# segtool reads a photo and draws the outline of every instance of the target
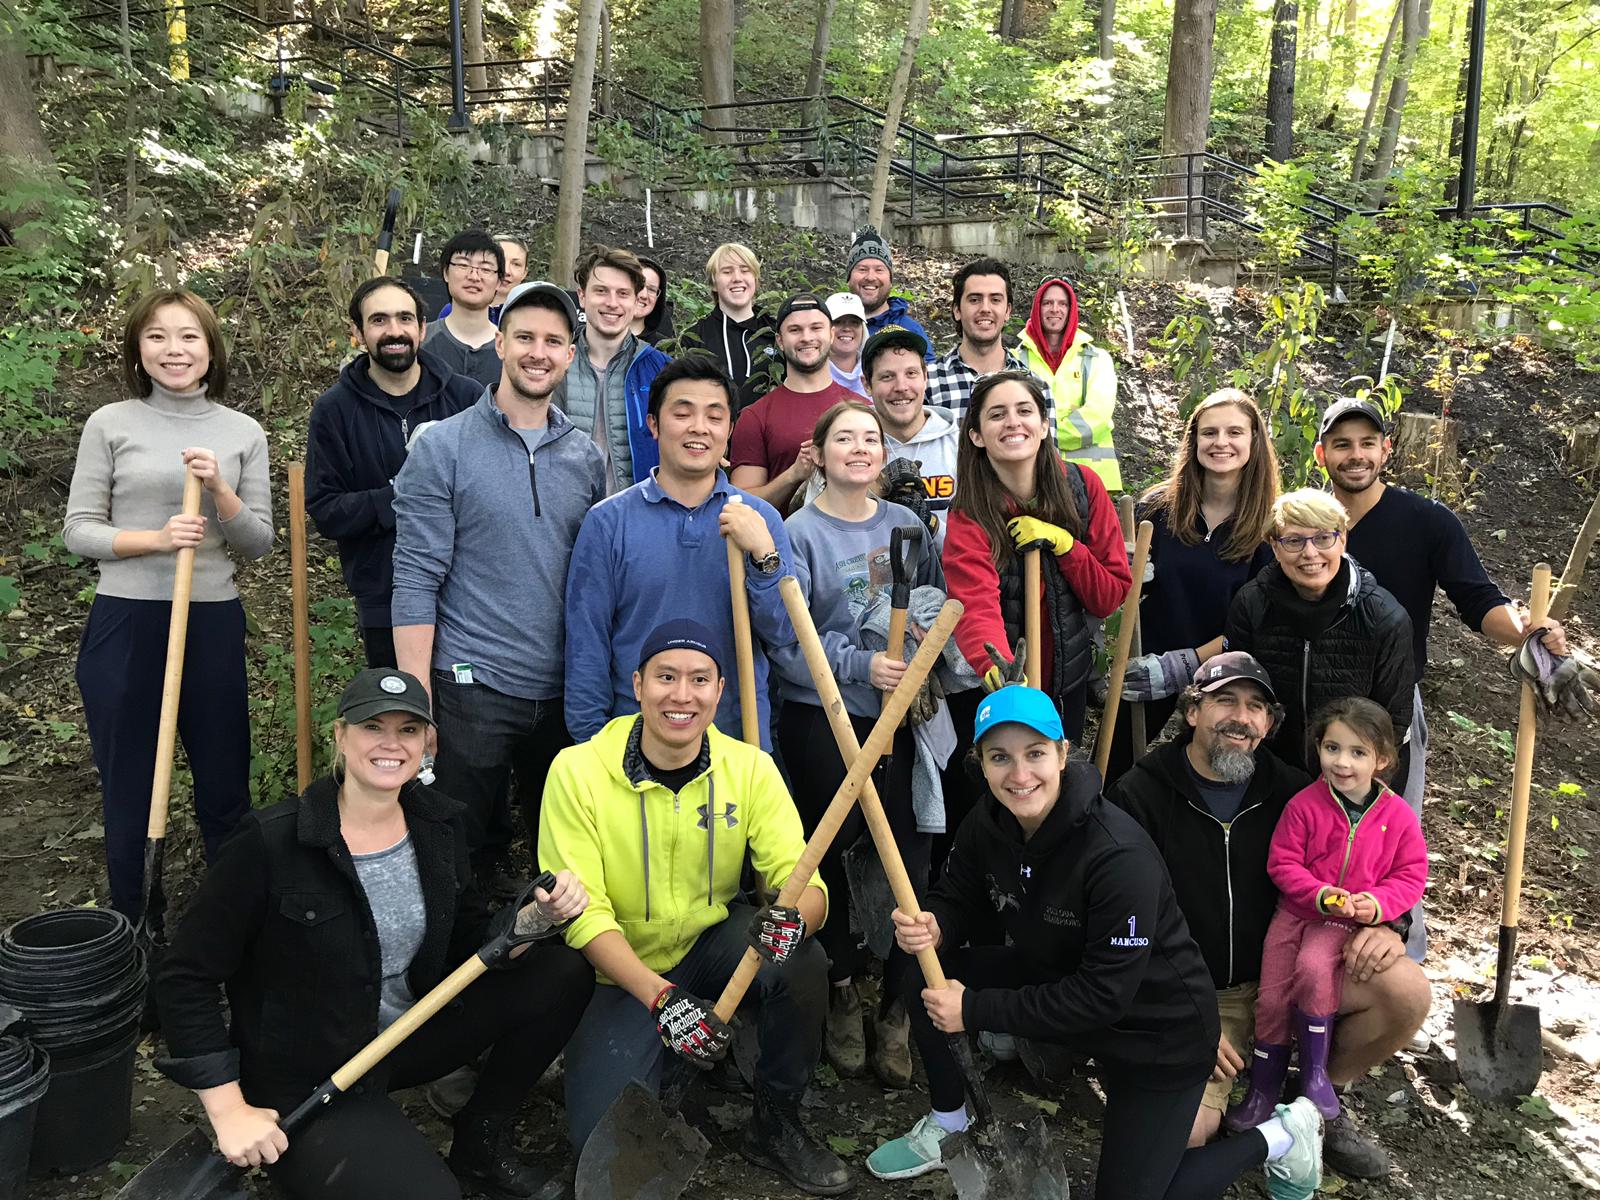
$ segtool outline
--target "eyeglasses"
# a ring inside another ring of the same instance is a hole
[[[1290,554],[1298,554],[1303,551],[1308,542],[1318,550],[1327,550],[1333,548],[1343,535],[1341,531],[1322,530],[1310,536],[1298,535],[1289,535],[1281,537],[1274,537],[1273,541],[1286,552]]]
[[[464,260],[451,260],[448,265],[450,269],[458,271],[469,277],[478,277],[499,278],[501,273],[499,269],[492,264],[477,264]]]

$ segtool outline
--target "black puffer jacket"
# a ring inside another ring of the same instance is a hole
[[[1308,721],[1326,703],[1351,696],[1366,697],[1384,707],[1391,717],[1401,760],[1389,772],[1390,779],[1405,779],[1406,737],[1412,716],[1414,676],[1411,620],[1400,603],[1377,583],[1373,575],[1346,554],[1337,575],[1320,600],[1308,603],[1297,595],[1278,562],[1267,566],[1234,596],[1224,630],[1229,649],[1250,652],[1266,669],[1287,715],[1271,746],[1287,762],[1317,771],[1316,754],[1308,742]]]
[[[1089,763],[1074,763],[1062,774],[1060,798],[1035,834],[1025,841],[1018,821],[993,795],[987,795],[962,822],[943,874],[930,891],[926,907],[937,916],[946,944],[1008,940],[1045,982],[1018,988],[967,988],[962,1015],[968,1029],[1006,1032],[1071,1046],[1109,1065],[1131,1067],[1178,1088],[1201,1081],[1214,1066],[1219,1027],[1215,997],[1206,966],[1179,909],[1165,865],[1143,829],[1127,814],[1099,796],[1099,775]]]
[[[1045,592],[1040,619],[1049,622],[1053,660],[1048,675],[1058,711],[1065,711],[1064,699],[1087,681],[1093,666],[1093,631],[1082,602],[1057,569],[1041,569],[1041,578]],[[1016,647],[1025,634],[1025,555],[1015,552],[999,568],[1001,613],[1009,646]],[[1080,466],[1065,462],[1065,473],[1080,521],[1074,537],[1082,537],[1090,522],[1090,502]]]

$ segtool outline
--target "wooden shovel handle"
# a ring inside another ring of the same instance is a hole
[[[1041,562],[1041,549],[1035,545],[1024,552],[1024,636],[1026,643],[1025,675],[1027,686],[1037,689],[1042,688]]]
[[[889,697],[864,746],[853,762],[794,868],[780,890],[777,903],[783,906],[795,906],[865,785],[870,783],[870,774],[890,746],[898,728],[927,675],[931,672],[964,610],[959,601],[947,600],[911,662],[901,683]],[[754,949],[748,949],[716,1004],[715,1011],[723,1021],[731,1020],[763,961]],[[780,581],[780,591],[791,588],[798,594],[798,584],[791,575]]]
[[[1529,683],[1522,686],[1513,775],[1513,792],[1501,920],[1502,927],[1518,926],[1526,833],[1531,787],[1531,779],[1537,731],[1537,703],[1533,688]],[[1534,569],[1530,598],[1530,628],[1537,627],[1548,616],[1551,588],[1551,567],[1540,562]]]
[[[171,783],[193,573],[195,548],[185,547],[176,551],[169,629],[147,833],[150,839],[164,839],[166,832]],[[199,515],[203,484],[192,472],[187,470],[180,512],[187,516]]]
[[[760,746],[759,708],[753,654],[753,639],[746,587],[746,569],[743,551],[728,537],[726,545],[741,714],[742,740],[752,745]]]
[[[849,763],[860,755],[861,750],[817,631],[797,584],[790,577],[780,582],[780,591],[842,758]],[[876,846],[898,908],[912,917],[920,915],[920,906],[874,784],[869,778],[861,790],[860,803],[864,818]],[[935,949],[929,948],[916,955],[927,985],[933,988],[945,988],[946,979]]]
[[[1108,682],[1109,688],[1096,743],[1095,764],[1103,780],[1108,765],[1133,634],[1136,627],[1143,580],[1153,534],[1153,523],[1147,520],[1139,524],[1132,564],[1132,583],[1122,608],[1122,618]]]
[[[372,1041],[333,1073],[332,1081],[340,1091],[346,1091],[488,969],[476,953],[410,1007]]]
[[[908,617],[908,610],[903,608],[891,608],[885,656],[890,660],[899,661],[903,658]]]
[[[1136,761],[1143,756],[1147,747],[1146,706],[1141,702],[1133,704],[1130,713],[1130,729],[1132,745],[1131,761]],[[1125,494],[1118,500],[1118,512],[1124,540],[1129,545],[1135,543],[1136,525],[1136,503],[1132,494]],[[1136,659],[1142,656],[1142,633],[1136,609],[1129,657]]]
[[[287,465],[288,482],[294,688],[296,719],[296,757],[298,790],[303,793],[312,781],[312,747],[307,549],[305,494],[305,468],[303,463],[290,461]]]

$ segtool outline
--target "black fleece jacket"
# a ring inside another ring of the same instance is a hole
[[[1165,862],[1178,903],[1219,990],[1259,979],[1264,938],[1276,908],[1278,891],[1267,872],[1268,849],[1274,829],[1289,799],[1311,781],[1311,776],[1262,747],[1255,754],[1256,769],[1248,783],[1240,810],[1226,826],[1212,815],[1200,795],[1185,759],[1190,737],[1157,745],[1119,778],[1106,797],[1125,810],[1143,827]]]
[[[737,410],[741,412],[768,392],[782,378],[783,366],[775,347],[775,325],[769,313],[757,310],[745,321],[735,321],[716,306],[679,338],[679,354],[696,348],[710,353],[727,372],[735,385]]]
[[[368,355],[360,354],[342,369],[338,382],[316,399],[309,422],[306,481],[306,507],[321,534],[337,542],[345,583],[355,599],[362,627],[391,626],[392,562],[395,542],[392,481],[405,463],[410,442],[420,428],[471,407],[483,394],[484,386],[468,376],[454,374],[444,362],[424,349],[416,358],[422,369],[418,387],[410,397],[391,397],[371,382]]]
[[[925,907],[936,915],[947,946],[1004,933],[1015,948],[1055,981],[1015,989],[973,988],[966,990],[962,1014],[968,1029],[1001,1031],[1073,1046],[1107,1064],[1134,1068],[1178,1088],[1205,1079],[1214,1065],[1219,1031],[1215,994],[1203,959],[1185,924],[1163,861],[1143,829],[1126,813],[1101,799],[1098,774],[1090,764],[1072,763],[1063,774],[1061,796],[1037,832],[1025,841],[1018,821],[990,794],[963,821],[941,878],[931,890]]]

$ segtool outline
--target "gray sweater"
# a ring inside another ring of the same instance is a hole
[[[396,542],[391,610],[394,626],[434,625],[433,669],[447,671],[456,664],[471,664],[471,681],[522,699],[549,700],[563,695],[564,601],[570,554],[585,514],[605,493],[604,459],[595,445],[552,404],[546,437],[531,454],[487,390],[475,406],[427,428],[417,436],[395,484]]]
[[[186,471],[180,454],[184,448],[203,447],[214,452],[222,475],[244,504],[231,520],[221,522],[210,494],[202,492],[201,513],[208,518],[204,539],[195,553],[192,600],[199,603],[236,599],[230,547],[247,561],[265,556],[273,541],[267,444],[262,427],[252,418],[208,400],[203,389],[178,395],[156,385],[150,397],[110,403],[92,413],[85,424],[75,465],[62,533],[68,551],[99,562],[98,594],[131,599],[171,601],[175,556],[163,552],[119,559],[112,547],[118,533],[160,529],[181,509]]]

